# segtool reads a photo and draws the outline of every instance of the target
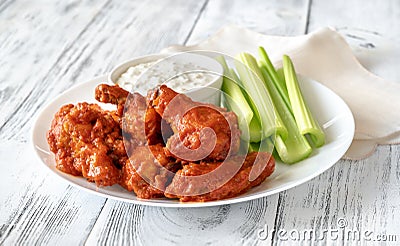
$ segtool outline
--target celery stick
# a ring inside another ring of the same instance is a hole
[[[285,103],[288,107],[289,108],[291,108],[286,87],[284,81],[281,80],[278,74],[268,56],[264,48],[263,47],[259,47],[260,65],[260,67],[264,67],[268,73],[268,77],[274,84]]]
[[[289,137],[285,140],[284,140],[278,135],[275,140],[275,147],[281,160],[285,163],[290,164],[292,164],[302,160],[306,158],[311,154],[312,150],[311,146],[308,144],[307,140],[303,141],[298,141],[298,140],[295,136],[295,134],[289,134]],[[300,134],[301,138],[305,137]]]
[[[284,68],[280,68],[275,71],[277,71],[277,75],[279,79],[279,80],[282,84],[283,93],[285,93],[287,98],[289,98],[286,85],[283,69]],[[289,101],[290,103],[290,100]]]
[[[292,110],[300,133],[304,135],[309,134],[312,141],[315,146],[318,147],[322,146],[325,142],[325,135],[318,123],[314,119],[312,115],[303,98],[301,91],[299,87],[297,78],[295,70],[292,61],[287,55],[283,55],[283,68],[287,89]]]
[[[249,125],[249,141],[252,142],[258,142],[262,140],[263,132],[260,121],[259,120],[257,117],[253,117]]]
[[[253,117],[250,122],[249,127],[250,141],[253,142],[259,142],[263,139],[261,138],[262,134],[261,123],[257,117]],[[252,109],[256,107],[254,103],[248,95],[245,90],[242,90],[243,95]],[[232,68],[228,71],[230,71],[230,74],[234,80],[242,85],[241,81],[240,80],[235,71]]]
[[[255,152],[253,151],[262,152],[267,152],[272,153],[274,148],[274,144],[271,138],[266,138],[266,139],[260,142],[255,143],[253,142],[250,143],[249,148],[249,152]]]
[[[260,69],[264,78],[265,83],[268,90],[271,96],[273,102],[288,132],[288,137],[283,140],[281,136],[277,135],[275,141],[275,147],[278,154],[281,160],[285,163],[291,164],[299,161],[307,157],[312,153],[312,149],[307,140],[305,136],[300,133],[297,127],[295,119],[290,109],[285,102],[274,83],[268,79],[269,77],[268,72],[266,67],[262,66]]]
[[[258,66],[257,62],[253,56],[247,53],[242,53],[237,56],[237,60],[235,60],[235,67],[239,74],[241,80],[246,91],[254,104],[253,111],[261,123],[261,126],[263,130],[260,137],[264,139],[271,136],[275,134],[279,134],[285,139],[288,133],[284,125],[271,101],[270,96],[262,80],[263,78]],[[242,65],[246,65],[246,67]]]
[[[237,83],[241,85],[240,80],[238,76],[234,70],[235,69],[229,68],[230,75],[232,76],[233,80],[237,82]]]
[[[252,152],[258,152],[259,150],[260,142],[251,142],[249,145],[248,151],[249,153]]]
[[[239,120],[239,125],[241,121],[248,126],[250,122],[254,115],[252,110],[246,100],[238,84],[233,80],[236,79],[232,75],[228,67],[224,58],[222,57],[218,58],[218,60],[222,65],[224,69],[224,76],[223,80],[222,89],[229,97],[226,98],[228,104],[231,108],[233,112],[237,113]]]
[[[220,62],[223,67],[224,71],[224,76],[221,90],[229,96],[225,96],[226,107],[231,111],[235,112],[238,117],[239,129],[242,131],[241,138],[250,141],[261,141],[260,135],[261,129],[260,123],[256,117],[254,117],[254,113],[249,104],[239,85],[239,80],[237,76],[233,70],[230,70],[223,56],[215,58]]]

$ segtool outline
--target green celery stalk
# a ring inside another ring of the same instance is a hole
[[[242,90],[238,84],[239,80],[237,76],[233,70],[230,70],[223,56],[215,58],[220,62],[224,70],[224,74],[222,88],[221,86],[222,91],[228,95],[224,97],[227,108],[231,111],[235,112],[238,117],[239,129],[242,131],[241,138],[247,141],[258,141],[262,140],[259,137],[261,129],[260,123],[254,115],[253,111],[248,102]]]
[[[275,83],[272,82],[266,67],[261,65],[260,69],[264,78],[265,83],[268,90],[271,96],[273,102],[288,132],[288,136],[285,140],[279,135],[276,136],[275,143],[275,148],[281,160],[285,163],[291,164],[299,161],[308,157],[312,153],[312,148],[309,144],[305,136],[300,133],[295,120],[290,108],[289,108],[284,99],[279,92]]]
[[[271,101],[271,98],[263,82],[263,76],[258,66],[256,59],[251,55],[247,53],[240,53],[235,61],[235,67],[238,72],[243,85],[248,95],[254,104],[253,111],[261,123],[262,130],[260,138],[264,139],[273,135],[277,134],[286,140],[288,133],[274,106]]]
[[[314,119],[310,111],[303,98],[298,82],[297,76],[292,62],[289,56],[285,55],[283,57],[283,68],[286,84],[290,102],[294,117],[296,121],[300,133],[304,135],[309,134],[310,137],[313,143],[316,147],[322,146],[325,142],[325,135],[318,123]]]
[[[280,82],[282,83],[283,93],[285,93],[287,98],[289,98],[286,85],[283,69],[284,68],[280,68],[275,71],[277,71],[277,75],[279,79]],[[289,101],[290,103],[290,100]]]
[[[260,67],[264,67],[267,73],[268,73],[268,77],[274,84],[283,100],[288,107],[289,108],[291,108],[289,99],[286,86],[284,80],[282,80],[278,74],[269,58],[269,57],[267,53],[263,47],[259,47],[259,53],[260,59],[259,64],[260,62]]]
[[[274,148],[274,144],[271,138],[267,138],[260,142],[251,142],[249,145],[249,152],[255,152],[253,151],[262,152],[267,152],[272,153]]]
[[[261,142],[251,142],[249,145],[248,151],[249,153],[252,152],[258,152],[259,148],[259,143]]]
[[[295,163],[302,160],[306,158],[311,154],[312,150],[311,146],[309,145],[307,141],[298,141],[295,136],[294,138],[293,136],[294,134],[289,136],[286,140],[284,140],[278,135],[275,140],[275,148],[280,158],[284,163],[291,164]],[[299,135],[303,138],[305,136]]]
[[[262,133],[261,124],[258,118],[254,116],[253,117],[250,122],[249,126],[250,142],[258,142],[262,140],[261,135],[262,137]],[[246,92],[247,91],[242,90],[242,93],[248,104],[251,108],[255,108],[256,107],[254,103],[251,99]],[[242,84],[238,76],[232,67],[230,70],[229,68],[230,74],[234,80],[234,81],[239,82],[242,86]]]
[[[249,129],[249,141],[252,142],[258,142],[262,140],[263,133],[260,121],[257,117],[253,117],[251,121],[250,120]]]

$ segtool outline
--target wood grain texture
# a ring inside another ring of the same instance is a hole
[[[399,210],[400,206],[398,202],[399,193],[398,186],[400,182],[398,178],[400,158],[398,154],[392,155],[393,148],[399,151],[399,146],[381,146],[371,159],[375,161],[366,160],[360,161],[341,161],[329,170],[311,181],[280,194],[281,201],[278,207],[278,213],[277,228],[287,231],[296,230],[303,232],[307,230],[314,230],[316,235],[312,241],[321,245],[343,243],[350,244],[360,244],[363,240],[358,241],[355,237],[348,240],[336,239],[335,236],[323,235],[323,230],[331,230],[338,229],[338,221],[343,220],[347,222],[345,231],[372,232],[371,238],[376,235],[398,235],[399,221]],[[275,234],[274,241],[276,245],[290,245],[294,240],[283,241],[279,235]]]
[[[0,145],[0,155],[2,159],[2,173],[5,173],[0,180],[0,245],[15,245],[20,244],[31,245],[37,243],[51,245],[63,241],[73,244],[78,244],[83,242],[90,232],[90,230],[105,203],[105,199],[74,188],[70,186],[64,181],[59,178],[49,174],[49,172],[37,159],[32,160],[34,154],[30,149],[26,149],[26,144],[22,143],[9,142],[11,143]]]
[[[103,234],[115,223],[123,225],[141,224],[141,229],[138,235],[135,230],[136,241],[128,241],[143,245],[206,245],[243,245],[262,244],[266,245],[271,243],[271,237],[262,240],[258,240],[258,232],[266,226],[273,228],[276,215],[277,195],[266,198],[259,199],[249,202],[212,208],[184,209],[144,207],[143,216],[128,218],[124,221],[115,218],[114,223],[109,223],[112,218],[111,213],[127,213],[121,210],[126,206],[118,202],[108,202],[101,214],[87,242],[91,244],[99,240],[103,242],[125,242],[126,230],[133,231],[132,226],[111,235]],[[237,2],[227,1],[215,1],[209,0],[200,11],[200,15],[185,42],[191,43],[203,39],[205,35],[210,35],[231,21],[236,20],[246,27],[252,28],[257,27],[264,32],[273,30],[275,34],[288,34],[301,34],[305,29],[308,1],[291,1],[283,4],[279,1],[270,2],[262,1]],[[269,16],[275,16],[273,21],[267,22],[264,13],[256,10],[260,8],[266,9]],[[285,25],[280,25],[288,19]],[[230,14],[220,15],[225,12]],[[228,17],[228,19],[220,17]]]
[[[300,35],[327,25],[335,27],[347,34],[347,38],[359,37],[351,30],[361,31],[398,42],[400,4],[397,0],[380,1],[345,0],[335,1],[312,0],[266,1],[255,0],[249,1],[207,0],[201,1],[118,1],[114,0],[28,1],[24,0],[0,1],[0,98],[0,183],[0,245],[24,244],[61,245],[252,245],[376,245],[376,242],[333,239],[326,236],[320,240],[287,240],[278,232],[296,230],[303,232],[311,229],[320,237],[323,230],[338,229],[338,219],[346,219],[348,230],[369,231],[376,235],[398,235],[397,244],[400,240],[399,186],[400,180],[400,146],[380,146],[372,157],[362,161],[340,161],[332,168],[305,184],[272,196],[238,204],[194,209],[159,208],[135,205],[102,198],[77,189],[48,173],[30,151],[29,134],[33,119],[44,104],[71,86],[107,72],[116,64],[131,57],[156,52],[171,44],[193,44],[207,38],[225,25],[236,24],[265,34],[288,35]],[[379,75],[398,78],[397,65],[376,70]],[[372,51],[367,34],[362,42],[356,43],[367,54]],[[375,70],[374,63],[366,63],[367,68]]]
[[[121,245],[126,244],[147,245],[224,245],[230,242],[230,245],[243,245],[253,241],[257,236],[258,231],[263,228],[264,222],[271,217],[270,211],[274,211],[276,206],[276,198],[273,196],[267,198],[259,199],[249,202],[231,205],[218,206],[209,208],[163,208],[140,206],[114,201],[108,201],[96,223],[87,241],[89,245],[99,242],[102,244],[112,245],[116,244]]]
[[[387,39],[399,40],[400,26],[398,25],[400,13],[400,2],[396,0],[387,0],[383,2],[352,0],[338,0],[333,2],[319,1],[313,1],[310,9],[309,28],[310,31],[314,30],[320,27],[329,26],[339,29],[351,28],[363,30],[379,34]]]
[[[3,119],[0,118],[0,139],[8,139],[15,138],[26,140],[28,131],[38,109],[50,99],[74,85],[109,71],[118,63],[135,56],[156,52],[167,45],[184,41],[201,6],[201,2],[194,2],[178,1],[173,5],[166,3],[155,4],[151,1],[108,1],[96,7],[86,9],[77,2],[73,7],[69,7],[69,15],[65,16],[57,13],[58,6],[48,6],[44,3],[26,6],[18,5],[12,10],[6,11],[12,15],[25,15],[24,11],[38,19],[37,29],[28,27],[29,33],[11,35],[11,30],[2,33],[5,39],[10,40],[5,47],[6,55],[9,59],[0,74],[4,76],[0,81],[7,81],[2,86],[0,110],[4,112]],[[14,73],[10,74],[14,66],[18,66],[24,73]],[[23,42],[25,46],[20,48],[16,47],[21,40],[28,40]],[[48,12],[38,12],[43,6],[50,9]],[[8,97],[17,93],[18,97]],[[49,22],[48,19],[55,19],[55,22]],[[39,71],[30,70],[31,66]],[[81,16],[85,16],[84,20],[80,20]],[[30,34],[35,38],[29,39]],[[62,9],[68,8],[64,5]]]
[[[54,70],[56,65],[80,36],[82,31],[96,18],[106,2],[77,1],[63,4],[51,1],[39,1],[35,2],[21,1],[12,1],[0,14],[1,21],[0,30],[0,57],[7,57],[7,59],[1,59],[0,72],[0,109],[2,113],[0,117],[0,139],[4,140],[13,138],[18,134],[25,135],[20,137],[26,140],[27,128],[24,128],[43,101],[49,99],[49,91],[52,91],[53,87],[62,84],[46,79]]]
[[[55,96],[76,83],[104,73],[117,63],[134,56],[155,52],[171,43],[184,42],[198,11],[202,7],[201,3],[180,1],[173,5],[166,3],[155,4],[151,1],[133,1],[121,3],[117,1],[91,2],[59,2],[43,1],[29,4],[25,1],[17,1],[7,5],[7,11],[0,12],[0,17],[8,21],[1,23],[2,56],[9,58],[1,67],[0,107],[3,112],[0,119],[0,138],[5,146],[12,146],[0,154],[5,156],[14,149],[21,150],[12,152],[9,161],[1,160],[2,165],[10,165],[10,174],[20,179],[2,182],[2,187],[16,183],[20,184],[10,189],[2,189],[1,204],[0,241],[8,244],[21,243],[28,244],[35,243],[51,245],[61,240],[66,244],[84,243],[106,200],[87,194],[69,186],[57,179],[49,178],[46,173],[39,173],[34,184],[23,182],[24,178],[31,180],[34,169],[25,167],[32,163],[33,153],[26,155],[22,153],[29,145],[30,130],[33,118],[43,104]],[[15,30],[11,27],[15,22],[22,28]],[[22,166],[16,170],[15,162]],[[163,21],[167,12],[168,21]],[[15,67],[20,68],[21,72],[16,71]]]
[[[194,44],[204,40],[208,37],[216,32],[224,26],[234,24],[259,32],[271,35],[299,35],[304,33],[306,26],[308,13],[309,1],[305,0],[295,1],[297,0],[281,1],[277,0],[269,1],[256,0],[242,1],[210,0],[202,13],[198,22],[193,31],[187,44]]]
[[[399,182],[398,172],[399,164],[398,154],[399,146],[380,146],[374,155],[363,161],[348,161],[342,160],[329,170],[311,181],[287,191],[280,193],[280,200],[278,207],[276,227],[288,231],[293,229],[303,231],[308,229],[315,231],[317,235],[321,236],[322,240],[302,241],[305,246],[310,242],[316,245],[336,244],[359,245],[368,242],[361,236],[360,240],[346,237],[337,239],[331,236],[323,235],[323,230],[338,229],[338,220],[347,222],[344,232],[354,230],[363,233],[372,232],[371,237],[383,235],[396,235],[397,243],[400,239],[398,232],[400,215],[398,202],[399,194],[398,186]],[[360,30],[366,33],[379,33],[382,38],[393,39],[393,33],[400,34],[400,30],[396,27],[389,32],[387,24],[382,24],[383,20],[393,23],[400,21],[397,13],[400,9],[399,2],[389,1],[382,5],[367,1],[336,1],[332,2],[312,1],[309,19],[309,31],[325,26],[332,26],[340,30],[345,30],[345,38],[351,39],[357,36]],[[276,233],[273,241],[273,245],[291,245],[294,241],[289,240],[285,241]],[[394,72],[395,66],[387,66],[379,71],[383,75]],[[369,43],[367,34],[364,40],[352,44],[359,44]],[[374,70],[373,62],[365,67]],[[362,52],[368,52],[364,47]],[[394,8],[390,10],[386,8]]]

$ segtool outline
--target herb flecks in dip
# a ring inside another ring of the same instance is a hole
[[[192,63],[168,62],[163,62],[159,60],[152,62],[142,63],[129,67],[126,72],[122,73],[116,83],[128,91],[134,90],[143,93],[159,85],[164,84],[180,93],[183,93],[192,89],[205,86],[215,79],[217,75],[213,74],[213,72]]]

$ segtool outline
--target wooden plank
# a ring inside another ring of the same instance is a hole
[[[268,197],[238,204],[207,208],[187,209],[165,208],[146,207],[142,210],[135,206],[113,201],[108,201],[102,212],[87,241],[88,244],[99,242],[103,243],[114,242],[143,245],[171,245],[178,244],[203,245],[207,244],[218,245],[241,245],[270,244],[272,236],[259,238],[260,231],[274,227],[278,195]],[[184,39],[189,43],[194,43],[212,34],[223,26],[236,19],[247,27],[266,33],[277,34],[299,34],[305,31],[306,17],[305,19],[308,1],[289,1],[286,5],[278,1],[208,1],[201,12],[200,16],[188,39]],[[258,9],[266,10],[266,17],[261,13],[256,14]],[[273,16],[274,21],[267,22],[268,16]],[[112,226],[123,229],[119,231],[112,230]],[[108,234],[109,230],[114,233]],[[284,26],[280,24],[288,23]],[[129,237],[126,232],[130,232]]]
[[[288,232],[295,230],[302,232],[310,230],[316,234],[312,240],[303,239],[296,241],[290,239],[285,241],[275,232],[273,245],[286,245],[297,242],[320,245],[333,244],[340,244],[357,245],[366,243],[366,232],[370,238],[381,235],[392,235],[397,234],[397,241],[400,240],[398,233],[400,214],[400,196],[397,188],[400,182],[399,177],[399,154],[400,146],[379,146],[375,154],[367,159],[360,161],[351,161],[341,160],[331,169],[307,183],[284,192],[280,193],[276,224],[275,228]],[[399,1],[389,1],[379,4],[357,0],[328,2],[312,0],[309,22],[309,30],[312,31],[324,26],[332,26],[340,30],[345,29],[350,35],[352,29],[378,34],[387,39],[397,38],[400,33],[398,26],[398,12],[400,5]],[[339,239],[331,235],[324,234],[323,230],[335,230],[339,229]],[[353,235],[349,235],[349,231],[354,231],[361,234],[359,239]],[[388,73],[393,73],[395,68],[394,66],[386,68]],[[368,39],[362,41],[369,43]],[[385,25],[380,24],[385,20]],[[345,225],[341,230],[340,225]]]
[[[262,33],[270,35],[296,35],[303,34],[306,28],[309,1],[305,0],[297,1],[296,0],[282,1],[277,0],[271,1],[256,0],[246,1],[232,1],[210,0],[202,14],[194,30],[187,43],[192,44],[200,42],[216,32],[224,26],[234,24]]]
[[[25,9],[32,16],[38,16],[38,27],[31,30],[23,40],[32,35],[37,38],[31,39],[17,50],[14,44],[19,42],[22,34],[13,36],[11,32],[4,34],[0,41],[6,40],[4,55],[8,57],[7,66],[1,66],[0,76],[4,76],[0,81],[7,81],[2,85],[4,93],[0,96],[0,109],[4,113],[0,121],[0,139],[6,139],[17,138],[23,140],[27,139],[27,131],[31,128],[32,120],[38,109],[52,98],[75,84],[92,78],[97,75],[104,74],[114,66],[123,61],[134,56],[157,52],[163,47],[173,43],[179,43],[184,41],[198,10],[203,6],[201,2],[178,1],[175,5],[136,0],[123,2],[115,1],[108,1],[98,7],[86,8],[88,13],[84,12],[84,6],[76,6],[77,12],[67,15],[57,15],[58,7],[49,5],[43,17],[38,12],[42,5],[33,5],[32,9],[18,5],[15,12],[10,12],[10,18]],[[23,73],[12,73],[14,67],[19,67],[24,71],[30,71]],[[91,16],[88,22],[80,21],[80,15]],[[71,39],[66,40],[62,37],[71,30]],[[54,22],[43,23],[43,18],[54,19]],[[34,70],[30,70],[30,65],[36,62]],[[55,16],[45,16],[54,12]]]
[[[90,232],[89,225],[93,224],[106,199],[73,189],[60,179],[48,175],[47,170],[41,168],[30,149],[30,142],[26,141],[29,137],[26,131],[22,141],[6,140],[2,138],[0,150],[2,172],[0,196],[0,244],[8,245],[19,244],[31,244],[39,242],[46,244],[53,244],[66,239],[73,243],[80,243],[85,236]],[[9,127],[6,122],[20,110],[24,110],[24,101],[26,97],[36,93],[36,98],[44,95],[36,92],[40,85],[36,83],[59,58],[63,51],[68,48],[103,7],[106,1],[80,1],[65,3],[58,3],[50,1],[31,2],[27,1],[11,1],[2,3],[0,18],[0,56],[8,58],[2,60],[0,68],[0,106],[2,113],[0,117],[0,135],[10,134],[8,138],[13,138],[18,128]],[[35,112],[33,108],[27,108],[22,114],[26,121],[32,122],[31,117],[26,111]]]
[[[104,203],[104,199],[78,191],[41,172],[34,166],[29,167],[32,155],[25,155],[27,132],[30,122],[20,122],[24,113],[30,115],[48,99],[71,85],[88,77],[108,70],[117,60],[140,54],[156,51],[170,43],[194,43],[204,38],[228,23],[235,23],[235,14],[244,16],[237,23],[268,34],[300,34],[305,28],[304,14],[300,19],[293,17],[293,23],[302,23],[302,27],[288,27],[272,20],[268,28],[268,19],[247,9],[263,9],[264,4],[274,13],[274,5],[283,7],[277,3],[237,3],[211,1],[205,6],[203,2],[178,8],[178,13],[187,11],[192,23],[182,24],[181,15],[175,14],[171,25],[161,24],[161,31],[155,27],[149,31],[145,23],[153,23],[155,14],[144,16],[132,10],[132,5],[105,3],[105,10],[99,12],[93,20],[88,19],[86,30],[83,22],[79,24],[80,30],[70,29],[77,39],[55,56],[49,51],[65,41],[50,38],[50,45],[43,49],[51,61],[46,62],[43,55],[39,62],[46,71],[34,67],[33,72],[46,81],[21,77],[26,82],[26,87],[9,88],[10,84],[20,85],[18,78],[1,85],[0,105],[19,105],[19,115],[4,119],[9,122],[0,133],[2,140],[11,138],[17,133],[18,142],[8,141],[1,146],[2,167],[7,163],[19,163],[18,167],[10,170],[9,178],[0,180],[2,187],[8,187],[0,191],[0,242],[6,244],[24,243],[29,244],[36,242],[47,244],[59,242],[81,244],[89,234],[87,244],[98,243],[111,244],[116,242],[144,244],[166,243],[161,241],[197,244],[209,243],[220,244],[270,244],[270,238],[259,240],[258,233],[261,228],[295,230],[315,229],[317,233],[324,229],[337,228],[337,219],[344,218],[348,221],[348,229],[370,230],[377,234],[381,233],[394,234],[399,226],[399,176],[400,150],[398,146],[381,146],[375,155],[367,160],[357,162],[341,161],[331,169],[308,183],[275,196],[235,205],[200,209],[164,209],[138,206],[112,201],[107,202],[97,221],[97,217]],[[395,39],[398,33],[396,27],[398,4],[394,1],[390,2],[393,9],[388,12],[388,23],[392,23],[392,30],[370,22],[387,18],[383,16],[368,20],[360,19],[363,13],[372,13],[374,7],[378,6],[377,13],[386,13],[387,4],[373,6],[363,1],[330,2],[329,5],[313,0],[309,30],[313,30],[328,23],[338,27],[345,26],[366,28],[370,25],[373,32],[378,32],[387,37]],[[33,62],[34,51],[11,48],[10,40],[18,40],[12,35],[1,40],[0,45],[6,45],[8,52],[14,51],[20,54],[28,53],[28,60]],[[343,11],[341,5],[351,6],[364,6],[353,14],[346,12],[342,14],[346,22],[336,16]],[[16,13],[17,6],[25,9],[18,1],[7,5],[7,13]],[[170,12],[176,7],[157,6],[155,12],[162,16],[163,9]],[[297,242],[279,240],[275,231],[273,244],[292,244]],[[104,31],[124,35],[121,41],[115,37],[108,39]],[[7,94],[20,91],[24,96],[4,99]],[[153,4],[134,2],[138,9],[145,9]],[[192,26],[203,6],[204,10],[188,38]],[[71,25],[70,13],[66,17],[54,17],[69,22],[64,25]],[[120,23],[130,31],[128,35],[123,29],[113,30]],[[315,244],[338,243],[334,240],[326,240]],[[132,41],[135,45],[146,44],[146,47],[130,47]],[[169,32],[170,26],[178,26],[177,31]],[[32,184],[21,180],[27,177],[32,178]],[[303,13],[305,5],[293,12]],[[44,38],[38,41],[43,47],[46,42]],[[50,5],[49,10],[62,11]],[[18,65],[20,57],[10,64]],[[69,8],[74,12],[74,6],[60,5]],[[27,4],[25,8],[38,8]],[[53,81],[69,81],[57,84]],[[54,30],[46,26],[44,30]],[[228,17],[221,18],[225,12]],[[113,15],[124,14],[118,18]],[[32,89],[37,83],[38,89]],[[8,72],[12,68],[2,70]],[[0,15],[4,17],[5,10]]]
[[[248,244],[258,237],[259,231],[264,229],[264,223],[270,219],[270,210],[275,214],[276,202],[276,195],[267,198],[257,199],[252,201],[237,204],[203,208],[164,208],[141,206],[137,206],[121,202],[112,201],[108,201],[98,219],[86,243],[92,245],[96,243],[103,244],[115,243],[119,244],[140,245],[224,245],[228,242],[232,245],[244,245]]]
[[[269,35],[301,35],[306,29],[309,1],[259,1],[210,1],[205,9],[188,42],[190,44],[194,44],[206,38],[217,31],[225,25],[234,24],[254,30]],[[246,237],[238,238],[231,237],[229,238],[220,238],[215,243],[218,245],[229,242],[238,245],[253,245],[257,244],[266,245],[272,243],[272,235],[264,234],[274,229],[277,212],[278,202],[279,195],[276,195],[246,203],[247,208],[244,217],[250,216],[254,213],[260,213],[260,202],[268,201],[266,214],[255,224],[248,223],[248,230],[253,232]],[[222,224],[212,230],[217,234],[222,235],[229,235],[230,232],[235,231],[235,227],[227,224]],[[234,212],[229,216],[235,216]],[[186,242],[191,242],[188,238]],[[206,236],[209,237],[210,233]]]
[[[376,33],[386,38],[394,40],[399,40],[400,26],[399,27],[400,2],[396,0],[387,0],[378,4],[373,1],[369,1],[353,0],[349,1],[345,0],[338,0],[333,3],[319,0],[313,0],[310,13],[309,28],[310,31],[314,30],[320,27],[330,26],[339,29],[344,29],[351,28]]]
[[[20,131],[22,126],[31,121],[32,114],[36,111],[38,106],[32,102],[48,99],[46,90],[52,88],[51,84],[60,84],[57,80],[47,83],[43,82],[54,64],[64,56],[66,52],[85,29],[98,15],[107,1],[98,1],[94,4],[90,1],[78,1],[69,3],[59,3],[52,1],[37,1],[33,2],[20,0],[7,3],[7,11],[0,12],[0,56],[8,58],[0,61],[0,109],[2,113],[0,117],[0,139],[10,139]]]
[[[91,2],[50,3],[45,1],[38,3],[21,1],[7,7],[7,13],[1,12],[0,16],[9,22],[29,25],[20,32],[13,33],[5,24],[1,26],[7,33],[1,33],[2,54],[8,57],[8,65],[0,67],[1,84],[0,105],[2,111],[0,137],[2,144],[9,147],[1,149],[2,166],[17,162],[21,167],[10,166],[10,180],[3,179],[2,188],[12,184],[13,188],[1,190],[0,243],[11,244],[19,243],[28,244],[80,244],[84,242],[104,204],[105,199],[78,190],[69,186],[45,172],[36,170],[37,166],[32,164],[33,153],[25,154],[29,144],[29,132],[32,122],[31,118],[36,114],[41,106],[53,97],[76,83],[106,72],[118,62],[136,55],[154,52],[171,43],[183,42],[202,3],[179,1],[176,6],[166,2],[155,5],[153,1],[133,1],[125,2],[115,1],[99,2],[95,4]],[[18,65],[24,72],[16,73]],[[27,41],[16,45],[20,39]],[[30,69],[30,64],[37,64]],[[23,20],[26,16],[29,22]],[[9,155],[9,159],[2,158]]]
[[[98,244],[103,245],[109,244],[118,245],[141,245],[139,234],[142,229],[142,224],[144,220],[144,211],[149,208],[145,206],[141,206],[112,200],[108,200],[96,222],[89,237],[85,240],[87,245],[94,245]]]
[[[0,245],[9,245],[22,244],[31,245],[35,243],[53,245],[61,241],[76,244],[82,243],[89,233],[91,228],[95,222],[106,200],[98,196],[79,190],[68,185],[64,180],[49,174],[49,170],[37,160],[32,160],[33,152],[26,148],[26,143],[19,143],[12,142],[0,145],[0,153],[2,165],[2,173],[4,174],[0,180],[0,212]]]
[[[344,229],[345,233],[349,231],[356,231],[361,233],[360,239],[365,239],[365,232],[372,232],[371,237],[378,235],[398,235],[398,229],[400,225],[399,202],[399,192],[397,187],[400,183],[398,175],[400,163],[399,154],[400,146],[381,146],[371,158],[361,161],[341,161],[328,171],[309,182],[280,194],[280,200],[276,228],[286,231],[296,230],[302,233],[310,229],[316,233],[313,239],[301,238],[301,241],[312,241],[325,244],[343,241],[350,244],[359,240],[347,235],[341,236],[337,239],[331,235],[324,235],[323,230],[335,230],[344,220],[347,224]],[[285,244],[284,237],[275,234],[274,244]],[[339,229],[340,236],[344,233]],[[289,239],[289,242],[297,241]]]

